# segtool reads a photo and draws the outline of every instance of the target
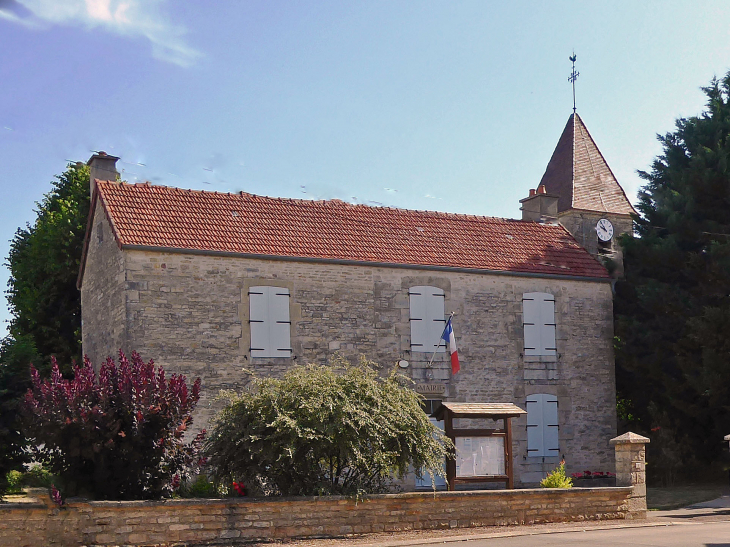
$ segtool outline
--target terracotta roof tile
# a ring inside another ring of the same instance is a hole
[[[339,200],[319,201],[273,198],[244,193],[236,194],[186,190],[161,186],[97,181],[99,196],[113,226],[120,246],[128,245],[247,254],[433,266],[602,278],[609,278],[605,268],[582,248],[562,227],[507,219],[348,204]]]
[[[631,214],[635,211],[592,138],[579,115],[575,113],[569,119],[539,185],[545,185],[547,192],[559,196],[558,211],[562,212],[569,209],[578,209],[619,214]]]

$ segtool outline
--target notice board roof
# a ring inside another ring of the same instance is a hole
[[[528,413],[513,403],[477,403],[451,402],[447,401],[442,403],[434,415],[437,419],[443,417],[447,409],[451,412],[452,416],[458,418],[470,418],[515,417]]]

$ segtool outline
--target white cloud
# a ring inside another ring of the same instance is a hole
[[[90,28],[98,28],[123,36],[146,38],[152,44],[153,57],[182,66],[191,66],[202,54],[188,45],[184,38],[186,30],[182,27],[171,24],[160,7],[167,0],[0,0],[0,20],[5,20],[29,27],[41,27],[50,25],[78,25]]]

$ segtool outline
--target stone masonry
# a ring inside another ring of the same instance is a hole
[[[214,399],[220,389],[241,389],[249,379],[245,369],[260,375],[280,375],[294,364],[325,363],[337,353],[353,360],[362,354],[390,368],[401,358],[410,362],[405,372],[424,390],[454,401],[512,402],[525,409],[526,397],[536,392],[558,396],[560,456],[551,458],[527,457],[526,418],[513,420],[515,477],[517,485],[535,484],[564,457],[569,471],[612,471],[615,459],[607,441],[616,433],[611,285],[604,281],[450,271],[369,266],[119,249],[104,211],[97,205],[82,285],[83,348],[95,364],[120,350],[135,350],[170,371],[203,378],[203,395],[196,418],[198,428],[207,425],[217,409]],[[437,354],[433,368],[426,367],[430,354],[410,351],[409,286],[431,285],[445,290],[445,312],[455,312],[454,325],[462,365],[460,373],[452,378],[447,353]],[[293,358],[256,359],[250,357],[248,288],[259,284],[289,288]],[[558,357],[527,360],[523,356],[522,294],[537,291],[555,295]]]
[[[647,509],[646,496],[646,456],[645,445],[649,443],[650,439],[631,432],[628,432],[611,440],[610,444],[615,447],[616,457],[616,486],[633,486],[633,491],[629,499],[629,512],[626,518],[645,518]]]
[[[46,494],[43,504],[6,504],[0,506],[0,547],[34,547],[38,546],[77,547],[84,545],[106,546],[191,545],[240,545],[254,541],[303,537],[339,537],[350,534],[462,528],[595,520],[627,519],[629,487],[616,488],[556,489],[391,494],[368,496],[360,500],[337,497],[304,497],[300,498],[139,501],[116,502],[72,500],[62,509],[55,507]]]

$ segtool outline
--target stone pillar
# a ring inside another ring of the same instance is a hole
[[[629,511],[627,515],[627,519],[637,519],[646,518],[647,505],[646,500],[645,446],[651,439],[629,432],[610,440],[610,444],[615,447],[616,477],[616,486],[633,486],[633,491],[629,499]]]

